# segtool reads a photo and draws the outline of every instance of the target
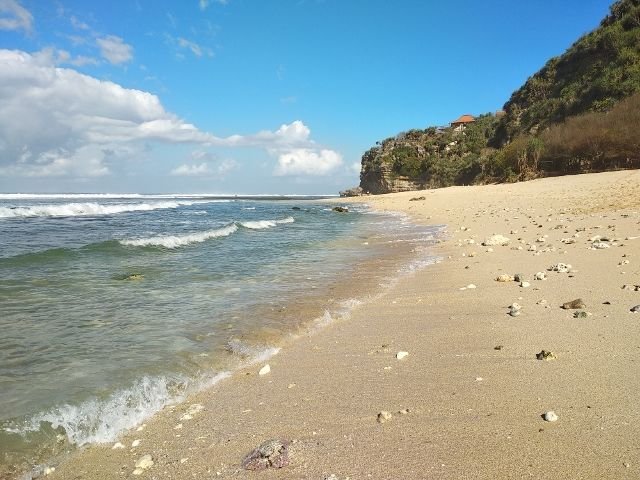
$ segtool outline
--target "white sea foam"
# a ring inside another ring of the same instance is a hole
[[[105,443],[114,441],[122,433],[141,423],[168,405],[180,402],[189,394],[211,386],[221,380],[230,376],[230,372],[223,372],[190,382],[186,378],[170,379],[163,377],[144,377],[130,388],[117,391],[104,400],[92,399],[77,405],[64,405],[31,417],[21,428],[13,428],[11,433],[26,433],[40,430],[43,423],[49,423],[54,430],[62,426],[69,442],[79,446],[94,443]],[[176,388],[179,384],[183,388]]]
[[[202,202],[186,201],[161,201],[149,203],[120,203],[116,204],[91,202],[81,203],[46,204],[16,207],[0,207],[0,218],[48,217],[98,216],[105,215],[112,215],[122,213],[131,212],[150,211],[160,209],[174,209],[183,206],[187,206]]]
[[[255,221],[239,222],[240,225],[246,228],[251,229],[264,229],[274,227],[279,224],[283,224],[292,223],[295,221],[293,217],[288,217],[283,219],[277,220],[263,220]]]
[[[126,246],[135,246],[140,247],[157,246],[172,249],[195,243],[201,243],[214,238],[225,237],[230,235],[237,231],[238,227],[234,223],[219,229],[176,236],[178,235],[167,235],[136,239],[121,240],[120,243]]]

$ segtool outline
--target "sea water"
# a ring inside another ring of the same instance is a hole
[[[38,467],[81,445],[111,441],[164,407],[231,375],[237,369],[275,354],[282,342],[346,315],[349,310],[402,273],[434,260],[423,248],[433,240],[439,228],[416,227],[399,215],[371,212],[364,206],[352,207],[347,214],[332,211],[332,204],[300,198],[269,199],[137,194],[131,195],[0,195],[0,477],[38,471]]]

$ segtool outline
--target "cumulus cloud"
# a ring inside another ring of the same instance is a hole
[[[23,30],[29,34],[33,28],[33,17],[31,13],[18,2],[15,0],[0,0],[0,30]]]
[[[125,88],[113,82],[101,80],[58,65],[81,60],[62,50],[48,49],[32,54],[0,49],[0,176],[57,176],[68,175],[86,177],[106,175],[115,172],[114,166],[141,155],[145,142],[198,145],[203,149],[213,147],[237,148],[242,147],[263,149],[277,161],[276,175],[325,175],[342,163],[341,155],[318,145],[311,139],[311,131],[300,119],[283,125],[274,131],[265,130],[249,135],[233,135],[222,138],[201,130],[165,109],[157,96],[144,91]],[[174,170],[173,175],[196,174],[206,172],[210,175],[223,176],[238,166],[236,162],[197,154],[181,169]]]
[[[306,148],[294,149],[279,154],[275,174],[279,176],[292,175],[326,175],[332,172],[337,168],[342,165],[342,158],[340,154],[332,150],[326,149],[314,150]]]
[[[217,177],[221,178],[239,166],[235,160],[227,159],[217,162],[203,162],[199,164],[183,164],[177,167],[170,172],[170,175],[175,176]],[[214,156],[208,153],[199,154],[203,152],[194,152],[191,158],[205,158],[210,159]]]
[[[133,47],[125,43],[122,38],[112,35],[108,35],[108,36],[97,39],[97,43],[100,48],[102,56],[112,64],[117,65],[129,62],[133,57]]]

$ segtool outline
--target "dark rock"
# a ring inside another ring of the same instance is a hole
[[[247,470],[261,470],[269,468],[281,468],[289,465],[289,442],[272,439],[264,442],[258,447],[249,453],[242,461],[242,467]]]
[[[500,351],[501,350],[504,348],[503,345],[498,345],[494,347],[494,350]]]
[[[552,360],[558,358],[552,352],[544,350],[543,350],[535,355],[538,360]]]
[[[562,306],[563,309],[582,309],[586,307],[586,306],[582,299],[579,298],[568,302],[565,302]]]
[[[348,207],[337,206],[332,208],[332,211],[340,213],[348,213],[349,211]]]
[[[422,196],[418,197],[413,197],[408,201],[422,201],[426,200],[426,197]]]
[[[630,310],[631,312],[636,313],[640,313],[640,305],[637,305],[633,307]]]
[[[301,208],[296,206],[292,207],[292,210],[296,210],[297,211],[301,210]]]
[[[514,281],[519,282],[523,282],[525,281],[525,277],[524,275],[520,273],[516,273],[515,275],[514,273]]]
[[[586,318],[590,315],[588,312],[581,310],[574,312],[573,317],[576,318]]]

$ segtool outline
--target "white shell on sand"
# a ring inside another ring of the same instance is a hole
[[[133,441],[131,446],[134,447],[134,448],[139,446],[141,442],[139,439]]]
[[[513,317],[517,316],[520,314],[520,310],[523,308],[517,303],[513,303],[509,308],[509,315],[511,315]]]
[[[392,418],[392,414],[390,412],[386,411],[382,411],[378,413],[377,420],[380,423],[384,423],[388,421]]]
[[[259,371],[258,374],[262,376],[270,373],[271,369],[269,364],[265,364]]]
[[[571,270],[572,266],[569,264],[559,263],[552,265],[548,270],[553,271],[561,273],[567,273]]]
[[[520,283],[520,285],[522,288],[526,288],[530,287],[531,284],[529,282],[525,281],[524,281]]]
[[[46,467],[43,472],[45,476],[47,476],[55,472],[55,467]]]
[[[125,448],[123,444],[119,442],[116,442],[112,447],[112,449],[123,449]]]
[[[506,245],[510,242],[509,238],[499,234],[496,234],[484,240],[485,241],[481,244],[484,246],[501,246]]]
[[[548,422],[554,422],[558,420],[559,418],[557,414],[553,411],[548,411],[543,414],[543,419]]]
[[[401,360],[403,359],[409,355],[409,353],[405,351],[400,351],[396,354],[396,358],[399,360]]]
[[[546,280],[547,277],[545,272],[537,272],[534,276],[534,280]]]
[[[145,470],[153,466],[154,462],[151,455],[147,454],[142,457],[136,462],[135,467],[140,469]]]

